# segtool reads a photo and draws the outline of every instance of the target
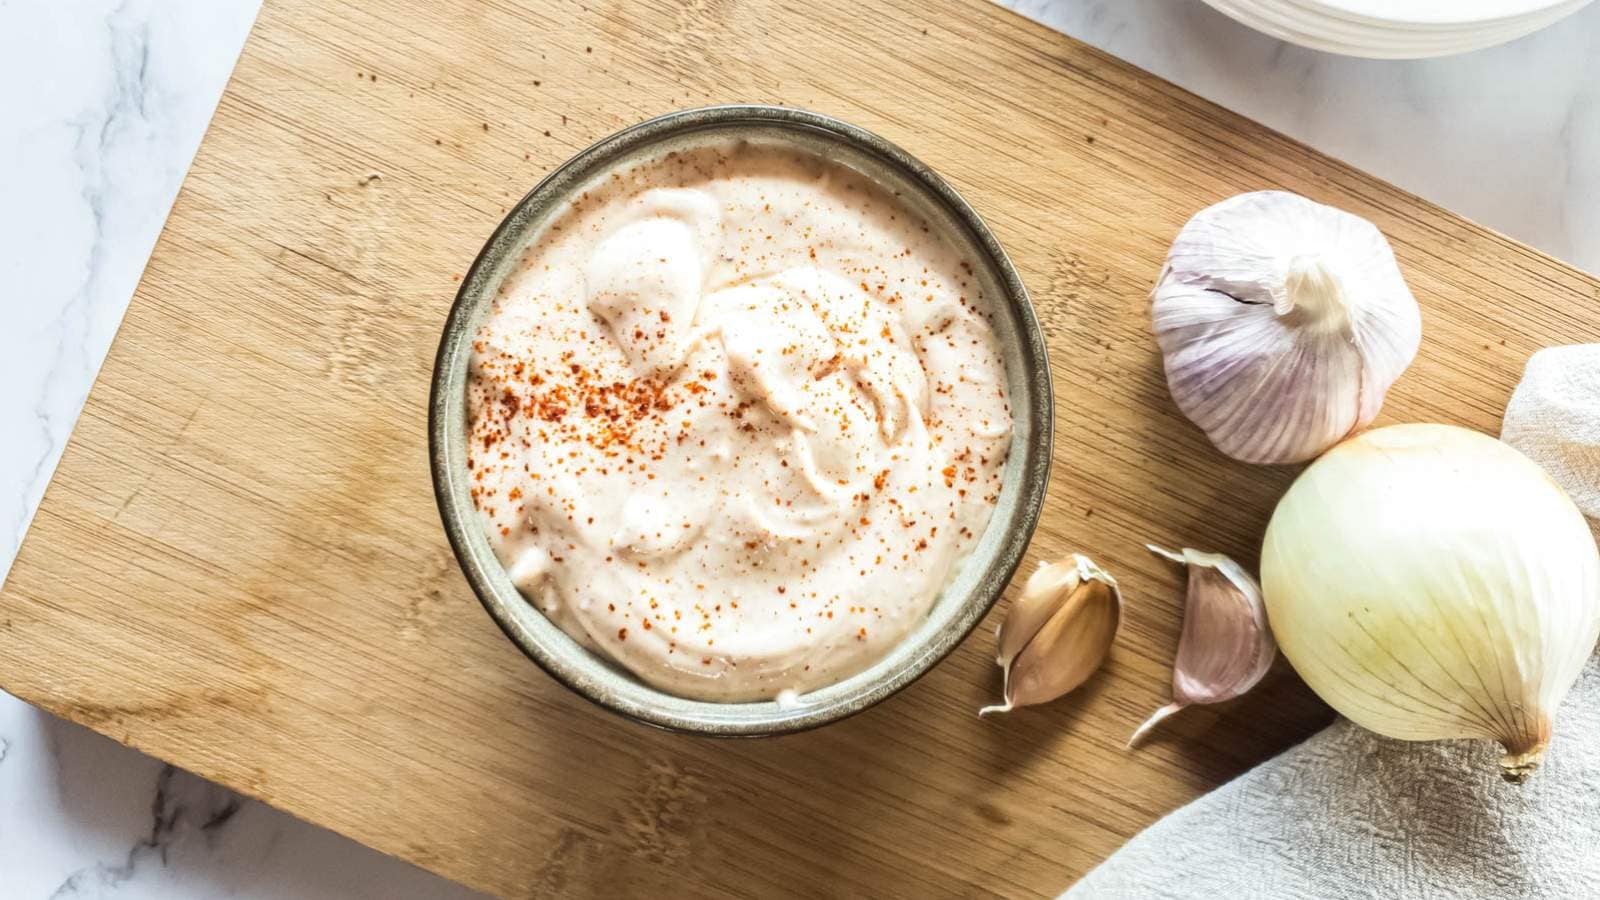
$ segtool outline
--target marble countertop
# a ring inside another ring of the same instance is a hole
[[[118,324],[257,10],[259,0],[0,0],[0,314],[0,503],[0,574],[9,566]],[[1290,46],[1244,29],[1195,0],[1006,0],[1007,5],[1442,205],[1591,271],[1600,270],[1600,3],[1541,33],[1501,47],[1437,61],[1381,62],[1339,58]],[[475,896],[464,889],[132,751],[0,692],[0,895],[9,898],[387,898]]]

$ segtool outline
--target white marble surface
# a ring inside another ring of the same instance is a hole
[[[1002,0],[1008,6],[1460,214],[1588,270],[1600,272],[1600,4],[1594,4],[1543,31],[1507,44],[1453,57],[1415,61],[1378,61],[1339,57],[1286,44],[1245,28],[1196,0]]]
[[[120,318],[257,8],[256,0],[0,0],[0,385],[0,573],[9,565]],[[1007,0],[1024,12],[1446,206],[1591,270],[1600,270],[1600,3],[1549,30],[1503,47],[1449,59],[1398,63],[1340,59],[1278,43],[1236,25],[1195,0]],[[389,898],[470,896],[462,889],[133,752],[0,693],[0,898]]]
[[[0,0],[0,386],[0,574],[7,569],[119,322],[257,10],[259,0]],[[306,900],[470,897],[470,891],[158,762],[0,693],[0,900],[195,900],[224,897]]]

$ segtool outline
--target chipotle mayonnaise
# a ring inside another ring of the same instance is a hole
[[[834,683],[871,665],[918,624],[986,525],[995,502],[1012,427],[1003,369],[971,264],[895,198],[849,169],[798,150],[757,143],[729,142],[665,155],[599,180],[554,217],[505,282],[477,336],[468,393],[472,495],[497,555],[523,593],[567,632],[652,685],[683,697],[727,701],[766,699]]]

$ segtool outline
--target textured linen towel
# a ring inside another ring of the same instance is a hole
[[[1082,879],[1065,895],[1070,898],[1202,898],[1296,900],[1303,898],[1600,898],[1600,656],[1590,662],[1557,715],[1551,747],[1538,771],[1522,786],[1507,784],[1498,775],[1499,748],[1487,742],[1413,743],[1383,739],[1344,720],[1155,823]],[[1544,349],[1532,358],[1505,415],[1502,437],[1541,464],[1570,494],[1587,516],[1600,517],[1600,344]]]

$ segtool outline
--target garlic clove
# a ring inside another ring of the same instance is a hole
[[[1012,605],[997,634],[997,662],[1004,675],[1003,704],[981,708],[981,716],[1054,700],[1081,685],[1104,661],[1120,623],[1121,599],[1115,580],[1086,557],[1076,554],[1064,562],[1041,564]]]
[[[1188,705],[1216,703],[1242,695],[1260,681],[1270,667],[1276,653],[1276,645],[1268,625],[1263,595],[1259,584],[1241,566],[1227,556],[1184,548],[1179,553],[1147,544],[1149,551],[1188,568],[1188,579],[1183,627],[1173,673],[1173,702],[1155,712],[1131,736],[1127,746],[1132,747],[1157,724]]]
[[[1386,391],[1415,357],[1420,341],[1420,313],[1381,231],[1361,218],[1290,193],[1267,191],[1238,195],[1199,212],[1184,226],[1171,248],[1152,297],[1152,322],[1174,401],[1223,453],[1246,462],[1284,463],[1308,460],[1375,419]]]
[[[1060,607],[1068,594],[1087,578],[1094,564],[1080,555],[1075,555],[1064,561],[1051,563],[1042,562],[1026,583],[1021,594],[1012,604],[1005,619],[997,630],[997,663],[1005,669]]]

